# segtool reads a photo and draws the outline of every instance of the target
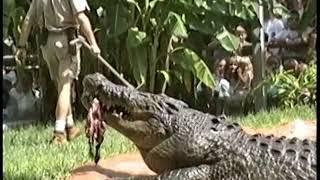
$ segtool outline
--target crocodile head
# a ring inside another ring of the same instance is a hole
[[[86,75],[83,81],[83,92],[81,100],[86,109],[90,109],[92,101],[97,98],[104,110],[103,120],[110,126],[115,129],[135,143],[139,150],[147,152],[172,135],[172,120],[162,117],[179,112],[182,108],[186,108],[187,106],[184,102],[173,99],[163,94],[154,95],[154,94],[143,92],[123,86],[115,84],[108,80],[102,75],[98,73]]]

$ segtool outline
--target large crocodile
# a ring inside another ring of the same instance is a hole
[[[211,179],[220,180],[224,179],[247,180],[298,180],[302,179],[309,180],[316,179],[316,142],[307,140],[300,140],[296,138],[288,139],[284,137],[264,136],[259,134],[253,135],[246,134],[237,123],[233,123],[224,118],[211,115],[190,108],[183,102],[162,94],[153,94],[132,89],[112,83],[99,73],[86,75],[83,81],[84,91],[82,97],[82,103],[89,110],[94,98],[98,99],[105,112],[102,119],[105,123],[118,131],[135,143],[148,167],[159,175],[144,178],[153,179]],[[136,180],[143,177],[135,177]]]

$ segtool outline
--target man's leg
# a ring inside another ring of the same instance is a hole
[[[58,85],[59,94],[58,95],[58,100],[56,110],[56,123],[57,129],[62,130],[62,127],[64,127],[64,138],[63,143],[66,140],[70,140],[76,137],[80,134],[78,128],[74,127],[74,123],[73,121],[71,104],[72,88],[72,83],[77,77],[80,71],[79,69],[80,63],[80,52],[77,52],[77,56],[71,55],[68,50],[69,44],[67,36],[64,34],[53,37],[53,45],[55,45],[58,41],[62,43],[62,47],[54,47],[54,55],[57,59],[58,65],[57,69]]]
[[[69,78],[64,78],[62,81],[58,82],[59,91],[58,92],[58,98],[56,110],[56,118],[59,119],[63,119],[65,120],[67,116],[71,105],[70,106],[71,85],[71,79]]]
[[[74,125],[73,115],[72,110],[73,94],[73,88],[74,82],[72,82],[70,90],[71,91],[70,94],[70,105],[68,110],[67,117],[66,122],[67,120],[66,124],[66,127],[69,128],[73,127]]]
[[[69,128],[73,127],[74,125],[73,115],[72,111],[72,107],[71,102],[69,108],[67,115],[66,122],[66,127]]]
[[[69,141],[79,136],[80,134],[80,130],[74,126],[74,121],[72,113],[72,107],[71,102],[69,108],[69,109],[66,120],[66,126],[67,140]]]
[[[67,142],[66,136],[65,135],[66,121],[69,109],[70,109],[70,103],[71,83],[71,79],[68,77],[64,77],[66,78],[62,78],[57,82],[58,86],[58,97],[55,115],[56,113],[56,119],[54,133],[54,137],[53,142],[57,144],[62,144]]]

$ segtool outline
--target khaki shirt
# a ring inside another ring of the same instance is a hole
[[[31,23],[29,24],[37,24],[41,29],[44,25],[47,30],[57,32],[64,30],[71,27],[79,28],[79,24],[76,18],[76,14],[90,9],[86,0],[33,0],[31,4],[28,12],[26,18],[29,18]],[[43,22],[44,19],[44,24]]]

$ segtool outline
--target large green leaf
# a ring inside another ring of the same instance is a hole
[[[195,30],[204,34],[206,34],[211,35],[215,33],[216,29],[215,25],[215,21],[213,21],[214,18],[212,17],[211,19],[210,15],[207,15],[203,16],[189,13],[187,14],[186,15],[186,23],[189,25],[190,29]]]
[[[140,14],[141,14],[141,9],[137,1],[133,0],[127,0],[128,3],[134,5],[137,9]]]
[[[182,38],[187,38],[188,36],[187,30],[185,26],[183,21],[182,20],[180,15],[175,13],[171,11],[172,12],[169,12],[168,16],[164,23],[166,25],[167,25],[169,33],[172,35]]]
[[[171,72],[182,85],[183,82],[183,78],[182,74],[183,70],[180,66],[176,66],[172,71],[171,69]]]
[[[201,7],[203,5],[204,1],[202,0],[194,0],[194,2],[197,7]]]
[[[192,89],[193,85],[192,87],[193,76],[192,78],[192,73],[189,71],[184,71],[183,74],[183,81],[187,91],[188,92],[190,93]]]
[[[154,1],[150,1],[149,5],[151,9],[151,10],[155,7],[158,2],[163,2],[166,0],[152,0]]]
[[[303,31],[307,28],[310,23],[310,22],[314,20],[315,17],[316,19],[316,0],[309,0],[308,3],[308,5],[303,14],[301,18],[301,20],[299,26],[299,30],[302,31]]]
[[[140,31],[139,30],[137,27],[133,27],[128,30],[127,43],[128,47],[133,48],[135,48],[139,46],[149,40],[148,39],[146,32]]]
[[[237,1],[236,2],[236,3],[233,7],[235,8],[233,9],[234,8],[230,9],[235,11],[234,12],[235,16],[245,20],[249,19],[247,17],[247,7],[244,7],[241,2]]]
[[[127,39],[127,46],[130,63],[132,68],[134,77],[138,84],[140,85],[145,83],[147,72],[147,63],[148,65],[147,58],[147,52],[148,48],[145,43],[148,39],[146,33],[138,30],[138,28],[134,27],[129,29]]]
[[[143,46],[141,47],[131,48],[127,47],[129,58],[130,63],[133,73],[134,78],[138,84],[138,86],[145,83],[146,79],[147,71],[147,48]]]
[[[246,21],[251,21],[256,19],[254,18],[258,18],[257,17],[255,13],[255,7],[252,7],[252,6],[251,2],[247,1],[235,1],[234,4],[231,5],[230,11],[234,11],[235,12],[230,12],[230,14],[234,14],[237,17],[242,19]]]
[[[272,0],[272,3],[271,5],[272,7],[273,5],[272,10],[274,14],[278,14],[285,18],[289,16],[290,14],[288,9],[276,0]]]
[[[104,25],[108,30],[106,35],[111,38],[114,37],[116,37],[127,31],[130,25],[130,22],[128,21],[129,11],[121,2],[118,3],[112,6],[107,9],[107,18],[111,20],[108,21],[110,21],[109,23]]]
[[[233,52],[237,50],[240,44],[240,40],[239,37],[236,36],[231,33],[224,27],[223,28],[221,33],[217,34],[216,38],[218,39],[221,44],[223,48],[230,52]]]
[[[184,69],[192,72],[194,76],[195,76],[208,87],[213,88],[215,85],[214,77],[205,63],[195,52],[187,48],[183,48],[183,49],[177,52],[173,55],[173,60],[178,64]]]

